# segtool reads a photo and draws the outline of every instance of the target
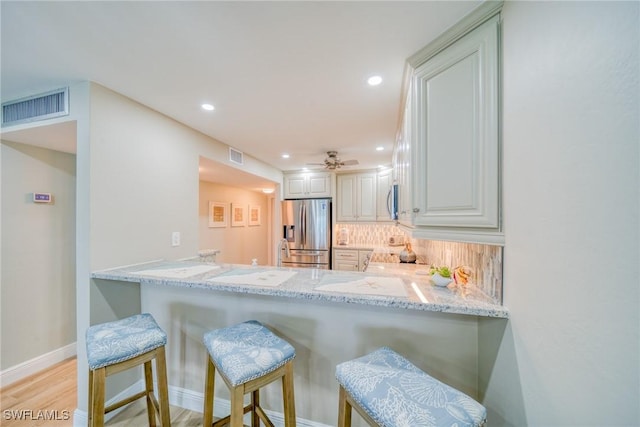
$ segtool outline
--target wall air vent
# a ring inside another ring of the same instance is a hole
[[[242,152],[237,150],[230,147],[229,148],[229,158],[230,162],[240,165],[243,165],[243,154]]]
[[[64,88],[33,96],[3,103],[2,106],[2,125],[7,126],[64,116],[69,115],[69,92],[68,88]]]

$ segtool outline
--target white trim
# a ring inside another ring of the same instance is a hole
[[[204,398],[203,393],[197,392],[179,387],[169,386],[169,397],[170,405],[197,412],[202,413]],[[214,407],[214,416],[220,418],[226,416],[230,413],[230,400],[215,398]],[[108,401],[105,405],[107,406],[112,403],[127,396],[143,390],[143,380],[139,380],[138,382]],[[74,413],[73,427],[85,427],[88,421],[87,416],[87,412],[76,409]],[[276,427],[284,427],[284,418],[282,413],[269,410],[265,411]],[[330,427],[332,426],[300,418],[296,418],[296,425],[300,427]],[[126,408],[126,406],[104,416],[106,422],[120,411]],[[245,426],[250,424],[250,414],[246,414],[244,422]]]
[[[437,54],[494,16],[500,13],[503,6],[504,0],[490,0],[482,3],[459,21],[441,34],[427,45],[407,59],[408,64],[414,68],[418,67]]]
[[[76,356],[76,341],[65,346],[27,361],[6,369],[0,372],[0,387],[3,387],[46,369],[62,361],[71,357]]]

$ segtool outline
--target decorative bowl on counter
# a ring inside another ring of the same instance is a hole
[[[451,277],[445,277],[441,276],[439,273],[433,273],[430,278],[431,282],[437,286],[444,287],[445,287],[453,281]]]

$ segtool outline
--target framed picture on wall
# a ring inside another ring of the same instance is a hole
[[[231,227],[245,226],[246,221],[245,216],[245,205],[238,204],[233,202],[231,210],[232,210],[231,217]]]
[[[250,205],[249,208],[249,214],[248,216],[249,226],[260,226],[261,224],[261,210],[260,206],[256,206]]]
[[[208,217],[209,223],[209,227],[227,227],[228,221],[228,203],[215,202],[209,201],[209,212]]]

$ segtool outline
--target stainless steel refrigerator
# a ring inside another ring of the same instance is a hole
[[[288,241],[290,256],[286,256],[286,249],[282,247],[282,266],[293,267],[304,267],[326,269],[330,269],[331,229],[331,198],[311,199],[287,200],[282,201],[282,210],[283,238]]]

